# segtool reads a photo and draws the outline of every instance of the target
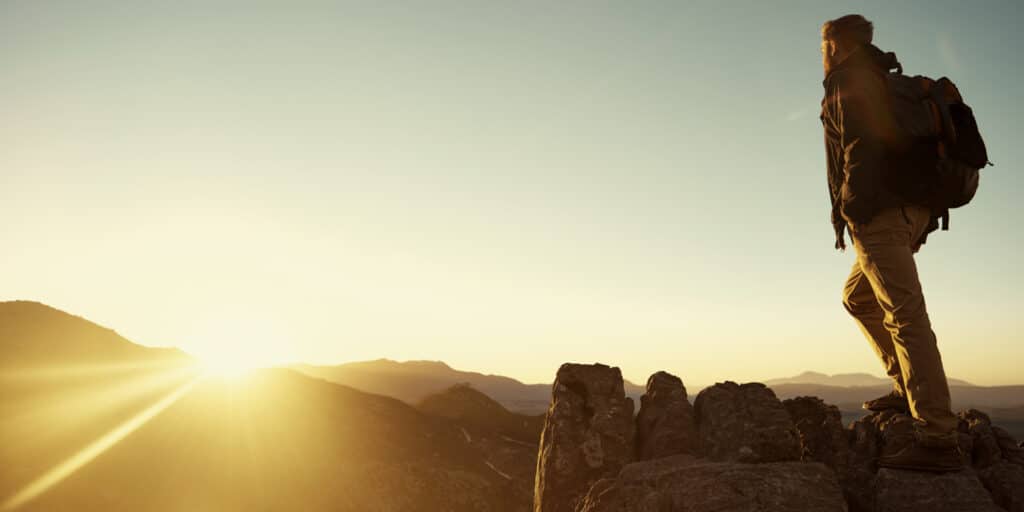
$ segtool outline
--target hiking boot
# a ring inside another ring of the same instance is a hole
[[[948,472],[959,471],[965,467],[962,453],[959,448],[956,432],[944,436],[926,435],[918,435],[916,440],[908,444],[891,454],[884,454],[875,461],[879,467],[933,472]]]
[[[879,412],[887,410],[895,410],[904,413],[909,413],[909,404],[906,396],[894,390],[883,396],[867,401],[862,404],[863,409],[875,412]]]

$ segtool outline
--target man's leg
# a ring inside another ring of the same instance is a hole
[[[884,313],[866,276],[861,269],[860,262],[855,262],[844,287],[843,296],[843,306],[857,322],[869,343],[879,357],[888,376],[892,379],[894,392],[899,395],[906,396],[902,380],[902,373],[897,354],[890,331],[884,325]]]
[[[948,387],[941,359],[927,313],[911,246],[923,230],[928,220],[927,209],[885,209],[870,223],[855,231],[852,236],[857,253],[857,261],[871,286],[884,314],[882,322],[891,335],[912,415],[920,422],[922,431],[927,437],[948,439],[957,427],[958,419],[951,411]]]

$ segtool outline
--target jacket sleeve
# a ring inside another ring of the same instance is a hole
[[[858,223],[868,222],[882,192],[886,150],[883,135],[889,125],[886,116],[889,112],[884,78],[869,72],[847,72],[837,80],[834,105],[843,157],[843,181],[841,192],[844,216]]]

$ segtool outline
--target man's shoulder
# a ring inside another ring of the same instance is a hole
[[[885,86],[885,78],[883,74],[866,66],[856,66],[836,70],[830,74],[826,82],[826,88],[830,90],[844,90],[877,89]]]

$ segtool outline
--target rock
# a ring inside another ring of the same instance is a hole
[[[994,502],[1008,512],[1024,512],[1024,467],[1016,464],[1003,461],[977,471],[978,477],[990,494]]]
[[[843,426],[841,413],[836,406],[826,404],[821,399],[814,397],[797,397],[782,402],[797,430],[801,449],[801,460],[807,462],[813,461],[820,462],[834,470],[845,469],[848,464],[849,452],[849,436]]]
[[[698,439],[694,422],[693,409],[687,399],[687,393],[680,378],[663,371],[651,375],[647,382],[646,392],[641,398],[640,409],[636,419],[636,460],[645,460],[685,453],[695,453]]]
[[[572,512],[579,500],[598,479],[615,476],[625,464],[631,461],[634,449],[633,436],[633,401],[625,396],[622,376],[619,368],[598,364],[588,365],[566,363],[559,368],[552,390],[552,402],[546,415],[540,442],[534,491],[534,511],[539,512]]]
[[[875,461],[882,451],[882,425],[897,414],[891,410],[866,415],[852,423],[848,430],[850,445],[846,469],[840,472],[840,482],[851,512],[875,512],[874,485],[876,468]]]
[[[577,512],[817,512],[834,512],[847,510],[833,472],[820,463],[783,462],[756,464],[725,462],[713,462],[686,455],[678,455],[670,457],[630,464],[624,468],[617,479],[606,479],[595,484],[583,500]]]
[[[874,473],[874,462],[881,453],[882,446],[881,425],[896,414],[891,411],[883,411],[869,414],[853,422],[849,427],[850,439],[849,461],[851,465],[869,468]]]
[[[965,423],[971,439],[970,446],[970,453],[972,464],[975,468],[984,468],[997,463],[1002,459],[1002,450],[998,439],[992,427],[990,418],[985,413],[972,409],[960,413],[961,420]]]
[[[702,453],[711,459],[727,461],[760,462],[794,461],[800,459],[800,447],[796,430],[785,408],[770,389],[759,383],[738,384],[730,381],[705,388],[696,398],[694,406]]]
[[[992,426],[991,429],[996,440],[996,444],[1000,449],[1003,459],[1015,464],[1024,465],[1024,449],[1021,448],[1009,432],[1002,428],[997,426]]]
[[[959,472],[938,474],[884,468],[879,470],[875,479],[876,507],[877,512],[1002,512],[972,470],[964,470]]]

